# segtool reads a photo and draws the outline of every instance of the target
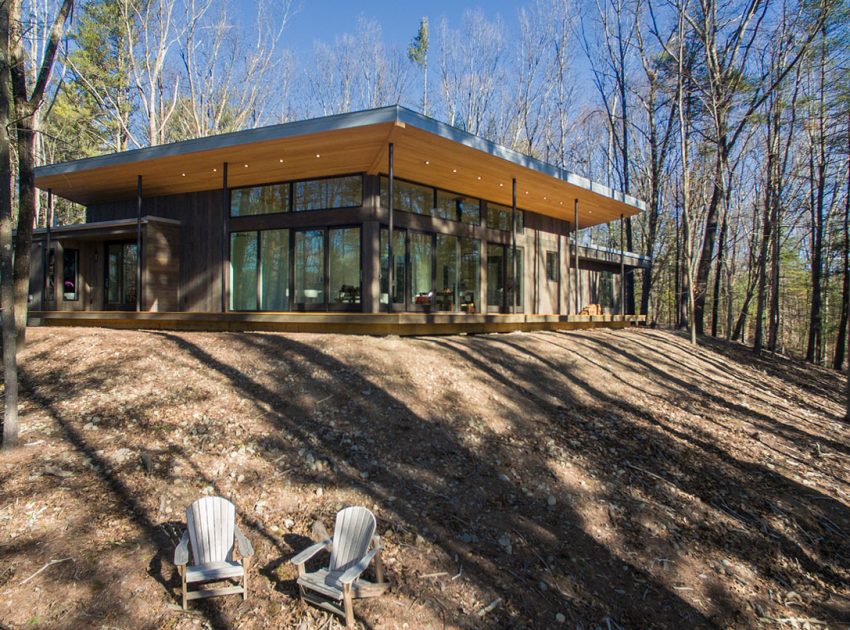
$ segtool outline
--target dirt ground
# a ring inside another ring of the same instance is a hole
[[[182,333],[33,328],[22,361],[22,448],[0,456],[0,627],[111,628],[331,628],[339,620],[299,602],[290,557],[307,545],[316,521],[331,527],[336,510],[357,503],[375,512],[392,590],[381,598],[354,602],[363,628],[545,628],[846,627],[850,622],[850,426],[843,421],[844,381],[837,373],[772,357],[757,359],[742,347],[715,341],[696,349],[670,331],[637,330],[410,338],[291,334]],[[191,603],[189,612],[180,611],[173,553],[189,502],[208,493],[224,496],[236,503],[240,526],[256,548],[248,601],[233,596]]]

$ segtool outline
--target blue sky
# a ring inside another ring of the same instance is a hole
[[[469,9],[481,9],[490,20],[497,14],[501,16],[506,30],[514,28],[517,9],[525,4],[506,0],[493,0],[486,2],[464,2],[448,0],[429,0],[423,3],[400,0],[376,0],[353,2],[334,0],[296,0],[297,12],[293,16],[284,35],[284,46],[292,50],[299,57],[311,51],[313,42],[317,40],[332,42],[336,36],[353,30],[356,19],[360,16],[377,21],[382,27],[385,43],[405,49],[417,32],[420,19],[426,15],[429,19],[433,38],[440,19],[445,16],[453,26],[458,27],[464,12]],[[254,5],[250,0],[242,0],[246,4]]]

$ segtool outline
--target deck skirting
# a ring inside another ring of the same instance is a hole
[[[420,335],[502,333],[521,331],[566,330],[597,328],[621,328],[645,323],[645,315],[567,315],[424,313],[234,313],[99,311],[30,311],[29,326],[84,326],[123,329],[191,330],[198,331],[257,331],[327,333],[373,335]]]

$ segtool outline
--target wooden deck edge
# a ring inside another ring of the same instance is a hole
[[[500,315],[376,314],[337,313],[321,314],[290,314],[282,315],[232,313],[222,314],[192,313],[162,313],[32,312],[28,323],[33,326],[98,327],[116,329],[135,329],[238,332],[243,331],[306,333],[327,333],[382,336],[389,335],[407,336],[498,333],[588,329],[595,328],[625,328],[645,322],[645,316],[611,316]]]

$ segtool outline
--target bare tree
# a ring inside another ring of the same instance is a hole
[[[36,195],[34,182],[35,154],[35,118],[43,102],[66,21],[73,5],[73,0],[63,0],[50,29],[34,84],[30,91],[28,77],[28,64],[21,19],[21,0],[7,0],[9,4],[11,82],[14,101],[14,145],[17,150],[18,162],[18,227],[15,245],[14,275],[15,289],[15,318],[19,351],[25,343],[32,244],[36,202]]]

